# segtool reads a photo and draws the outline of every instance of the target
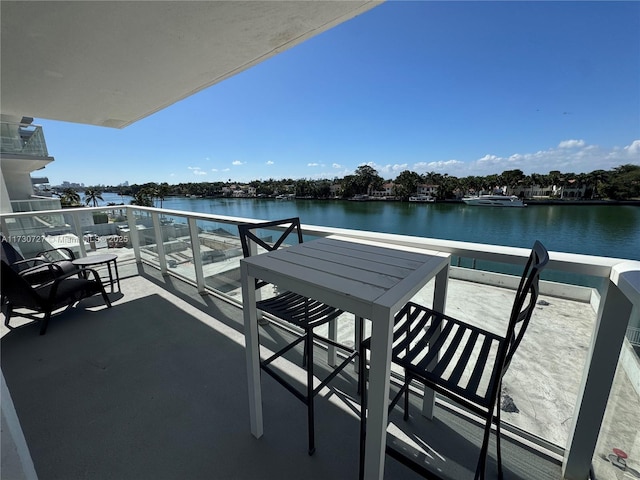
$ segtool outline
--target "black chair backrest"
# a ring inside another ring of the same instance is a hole
[[[5,261],[8,265],[12,265],[16,262],[24,260],[21,254],[8,242],[3,235],[1,238],[1,260]]]
[[[36,308],[41,308],[44,304],[44,300],[25,279],[21,277],[19,273],[15,271],[3,260],[1,262],[1,282],[2,296],[7,298],[9,302],[16,306],[22,306]]]
[[[259,223],[243,224],[238,225],[239,232],[244,258],[251,256],[251,241],[268,251],[278,250],[291,233],[295,231],[297,235],[297,239],[298,243],[303,243],[303,239],[301,230],[300,221],[298,217],[286,219]],[[276,227],[286,227],[275,242],[268,242],[258,237],[254,231],[260,229],[273,228]]]
[[[507,370],[512,358],[522,339],[527,328],[536,304],[539,292],[539,280],[540,274],[547,264],[549,260],[548,252],[541,242],[536,241],[533,247],[530,255],[523,272],[512,309],[506,337],[508,341],[506,350],[503,352],[504,360],[502,371],[502,376]]]
[[[298,217],[266,222],[246,224],[239,224],[238,227],[244,258],[251,257],[251,242],[252,242],[268,251],[277,250],[291,234],[295,231],[298,243],[303,243],[300,221]],[[275,242],[268,242],[258,237],[256,230],[267,228],[273,228],[276,227],[284,227],[284,229]],[[256,279],[256,288],[261,288],[269,283]]]

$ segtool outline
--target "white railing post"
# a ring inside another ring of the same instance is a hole
[[[80,217],[78,212],[74,210],[71,214],[73,220],[75,233],[78,239],[80,254],[81,257],[86,257],[87,254],[84,242],[84,237],[81,224],[80,223]]]
[[[154,230],[156,241],[156,245],[160,269],[161,273],[166,276],[167,273],[167,265],[162,234],[162,229],[160,224],[159,213],[156,211],[152,211],[151,214]]]
[[[130,239],[132,247],[134,251],[135,259],[136,263],[140,264],[142,261],[141,256],[141,252],[139,238],[139,233],[136,224],[135,216],[133,207],[126,207],[127,216],[127,220],[129,228]]]
[[[205,293],[205,285],[202,259],[198,233],[198,229],[195,218],[189,216],[188,223],[190,234],[191,246],[193,258],[193,264],[194,264],[197,289],[199,293]]]
[[[562,466],[563,478],[570,480],[587,480],[596,445],[613,382],[622,344],[633,309],[633,303],[620,289],[616,283],[610,279],[600,304],[589,351],[577,400],[571,428]]]

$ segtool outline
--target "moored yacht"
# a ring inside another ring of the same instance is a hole
[[[413,196],[409,197],[409,202],[430,203],[436,202],[436,198],[430,195],[415,195],[417,196]]]
[[[522,207],[526,206],[521,199],[514,195],[510,196],[500,195],[482,195],[478,196],[474,196],[461,198],[463,202],[468,205],[479,206],[488,206],[511,207]]]

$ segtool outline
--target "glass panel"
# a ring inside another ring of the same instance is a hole
[[[11,201],[12,210],[16,213],[23,212],[53,210],[57,210],[61,209],[61,204],[59,199],[55,198],[49,198],[45,199],[39,198],[38,199],[24,200],[17,200]]]
[[[19,251],[24,258],[30,258],[45,250],[62,247],[71,249],[75,257],[80,255],[79,241],[74,233],[74,225],[72,215],[60,213],[49,213],[37,214],[5,219],[7,240]]]
[[[597,480],[623,480],[640,478],[640,333],[640,319],[636,318],[633,325],[628,327],[626,337],[623,343],[612,388],[602,424],[593,460],[593,469]]]
[[[241,291],[239,261],[242,257],[242,251],[236,225],[209,221],[197,221],[200,253],[202,260],[206,287],[235,298],[241,298]]]
[[[162,215],[160,218],[160,227],[162,232],[164,244],[164,248],[167,266],[173,273],[186,278],[195,283],[195,264],[193,260],[194,256],[191,244],[190,232],[187,217],[169,217]]]
[[[140,210],[130,209],[129,212],[133,217],[137,231],[138,243],[141,259],[146,261],[159,268],[159,264],[155,234],[152,218],[149,212]],[[133,242],[135,237],[131,233],[128,225],[120,230],[123,236],[128,238],[130,242]]]
[[[79,223],[86,252],[89,256],[109,251],[123,258],[134,258],[125,209],[106,209],[99,211],[89,211],[71,212],[62,210],[58,213],[35,213],[31,215],[5,219],[7,240],[26,258],[32,257],[45,250],[60,248],[69,248],[75,257],[81,256],[80,245],[75,224],[76,218]],[[51,258],[55,258],[55,254],[51,254]]]
[[[451,264],[454,266],[483,271],[513,275],[520,275],[524,264],[519,265],[475,259],[466,257],[452,256]],[[579,286],[592,287],[601,290],[606,283],[603,278],[564,272],[550,271],[546,270],[541,274],[541,279],[556,282]]]

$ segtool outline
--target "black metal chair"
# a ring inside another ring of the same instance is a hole
[[[314,398],[319,392],[326,385],[358,355],[358,349],[345,346],[332,340],[313,333],[313,329],[335,319],[344,312],[320,302],[292,292],[276,292],[274,297],[256,301],[257,309],[280,319],[302,330],[303,335],[268,358],[260,361],[260,367],[306,405],[308,412],[308,452],[311,456],[315,450],[314,427]],[[245,258],[257,253],[257,246],[269,251],[276,250],[284,245],[285,240],[295,232],[295,238],[299,244],[303,242],[299,217],[281,220],[239,225],[239,234]],[[303,365],[307,370],[307,379],[306,392],[302,393],[269,365],[274,361],[302,342],[304,342]],[[314,389],[313,356],[313,345],[314,339],[342,350],[347,353],[346,358]],[[255,230],[282,227],[284,230],[275,241],[269,241],[258,236]],[[267,282],[256,279],[256,289],[266,286]]]
[[[25,278],[29,272],[29,268],[21,273],[15,271],[9,264],[1,260],[1,286],[2,296],[5,300],[4,309],[5,307],[5,326],[12,328],[9,323],[15,308],[22,308],[30,310],[35,313],[21,313],[20,316],[41,322],[40,335],[45,335],[51,315],[54,311],[73,304],[84,298],[100,293],[109,309],[111,305],[97,272],[88,268],[57,275],[53,264],[40,265],[32,268],[40,269],[44,267],[49,268],[54,279],[34,286]],[[89,279],[88,273],[92,273],[93,279]],[[78,278],[78,272],[82,273],[82,278]],[[42,318],[37,317],[36,314],[43,314]]]
[[[404,384],[389,406],[390,412],[404,393],[404,419],[408,420],[409,396],[409,385],[414,380],[453,400],[484,418],[484,435],[475,477],[484,479],[492,421],[496,426],[497,461],[499,478],[503,479],[500,445],[500,408],[499,403],[502,380],[525,333],[537,301],[539,278],[549,259],[547,251],[541,243],[536,240],[518,286],[505,336],[500,336],[478,327],[411,302],[407,303],[395,317],[393,337],[392,362],[404,368]],[[366,370],[364,367],[365,350],[370,349],[370,338],[361,343],[361,368],[360,381],[364,385],[361,406],[360,455],[360,475],[362,479],[366,430]],[[387,454],[428,478],[434,475],[392,447],[387,445]]]
[[[71,262],[76,258],[71,249],[64,247],[40,251],[35,257],[26,259],[8,242],[4,236],[1,236],[0,250],[1,260],[5,261],[15,272],[24,272],[28,269],[28,274],[23,277],[32,284],[37,284],[49,281],[58,276],[73,272],[77,273],[80,269]],[[49,265],[52,264],[53,268]]]

